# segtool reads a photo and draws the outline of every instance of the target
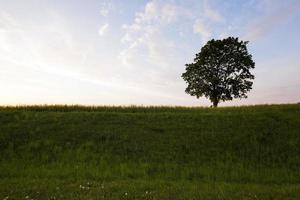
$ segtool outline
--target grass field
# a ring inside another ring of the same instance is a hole
[[[281,199],[300,200],[300,104],[272,105],[220,108],[150,107],[94,107],[62,106],[0,107],[0,199],[105,199],[109,200],[120,199],[155,199],[159,200],[204,199],[240,199],[251,200],[263,199],[272,200]]]

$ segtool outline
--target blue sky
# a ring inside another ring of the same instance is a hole
[[[300,102],[300,63],[299,59],[300,45],[300,0],[230,0],[226,1],[218,0],[92,0],[85,1],[49,0],[40,1],[35,0],[0,0],[0,105],[31,104],[77,104],[100,105],[162,105],[207,106],[211,103],[204,98],[197,99],[184,93],[186,84],[180,77],[185,69],[184,64],[192,62],[194,56],[209,39],[231,36],[239,37],[243,40],[249,40],[249,50],[256,63],[254,86],[247,99],[225,102],[220,105],[233,105]]]

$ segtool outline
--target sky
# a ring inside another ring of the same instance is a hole
[[[198,99],[185,93],[186,84],[181,77],[187,63],[191,63],[204,44],[212,38],[220,39],[232,36],[249,41],[248,50],[256,64],[253,73],[255,77],[253,88],[246,99],[236,99],[232,101],[221,103],[221,106],[244,105],[300,102],[300,0],[294,0],[147,0],[13,0],[0,0],[0,105],[49,104],[119,105],[146,105],[207,106],[211,104],[205,97]]]

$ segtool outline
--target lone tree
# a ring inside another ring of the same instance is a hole
[[[254,68],[255,64],[252,59],[252,55],[249,54],[247,48],[248,41],[241,41],[237,38],[229,37],[221,40],[215,40],[213,39],[207,42],[207,44],[203,46],[200,53],[196,54],[196,58],[194,59],[194,63],[186,64],[186,72],[182,74],[182,78],[186,81],[188,85],[185,91],[187,93],[198,98],[204,96],[210,100],[215,108],[220,101],[232,100],[234,98],[247,98],[246,93],[252,89],[252,86],[254,77],[249,70]]]

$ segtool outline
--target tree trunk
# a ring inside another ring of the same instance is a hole
[[[213,102],[213,107],[217,107],[219,102],[216,98]]]

